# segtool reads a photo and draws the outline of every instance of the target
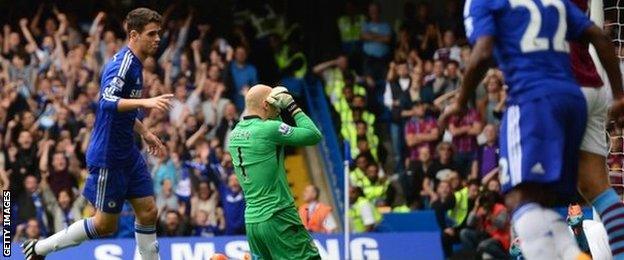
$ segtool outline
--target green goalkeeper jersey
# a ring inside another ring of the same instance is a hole
[[[301,111],[294,116],[297,126],[292,126],[277,120],[263,120],[257,116],[248,116],[238,123],[229,136],[229,147],[236,174],[243,190],[246,203],[245,216],[245,223],[256,223],[266,221],[276,212],[287,207],[294,207],[294,200],[289,188],[284,167],[284,156],[283,149],[284,145],[297,146],[304,146],[317,144],[323,137],[310,118]]]

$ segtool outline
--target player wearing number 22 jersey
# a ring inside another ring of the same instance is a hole
[[[297,126],[291,126],[278,120],[269,119],[263,120],[258,116],[248,116],[238,123],[229,136],[229,147],[236,173],[244,192],[246,203],[245,218],[247,233],[253,253],[263,257],[289,256],[293,259],[318,259],[318,253],[302,223],[297,213],[292,195],[286,177],[284,165],[284,146],[306,146],[318,143],[322,136],[310,118],[302,112],[293,115]]]
[[[499,67],[504,73],[508,87],[507,109],[501,127],[501,141],[500,178],[505,191],[523,182],[550,183],[564,198],[576,191],[576,178],[579,146],[582,140],[587,118],[587,110],[584,97],[572,73],[570,62],[568,40],[576,39],[593,24],[579,9],[567,0],[467,0],[464,11],[466,33],[471,44],[475,44],[479,38],[486,36],[494,36],[494,55]]]
[[[474,47],[457,103],[448,110],[448,114],[461,110],[466,104],[469,96],[476,86],[480,76],[485,73],[488,60],[492,54],[504,74],[508,88],[507,108],[502,121],[500,139],[500,168],[499,177],[506,196],[506,203],[512,211],[513,235],[519,237],[521,251],[526,259],[588,259],[587,255],[580,251],[576,242],[570,235],[559,214],[538,204],[543,198],[558,199],[558,201],[574,199],[576,194],[579,151],[587,120],[586,101],[572,73],[569,52],[569,41],[585,37],[587,32],[596,29],[592,22],[575,6],[567,0],[467,0],[464,9],[465,26],[468,39]]]

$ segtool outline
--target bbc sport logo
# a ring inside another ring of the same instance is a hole
[[[3,199],[2,208],[3,220],[2,224],[3,228],[3,257],[11,257],[11,229],[10,231],[11,221],[10,217],[11,215],[11,196],[10,191],[4,189],[3,194]]]

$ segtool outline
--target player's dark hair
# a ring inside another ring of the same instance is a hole
[[[150,23],[156,23],[160,25],[162,22],[162,16],[157,12],[147,8],[137,8],[128,13],[125,19],[125,29],[128,34],[133,30],[134,30],[140,33],[144,30],[145,26]]]

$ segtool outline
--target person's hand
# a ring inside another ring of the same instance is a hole
[[[465,110],[465,106],[464,106],[458,103],[460,102],[455,101],[446,107],[445,108],[443,112],[440,116],[438,120],[438,124],[442,130],[447,128],[449,119],[453,116],[457,115],[461,115]]]
[[[456,231],[452,228],[451,227],[444,229],[444,233],[450,236],[454,236],[455,232]]]
[[[16,233],[23,233],[26,227],[26,223],[22,223],[22,224],[17,225],[16,229]]]
[[[271,92],[267,98],[267,102],[272,105],[280,109],[280,110],[285,109],[293,115],[301,110],[297,105],[293,98],[286,88],[281,86],[278,86],[273,88]]]
[[[88,132],[86,125],[85,127],[82,127],[79,131],[78,135],[80,138],[81,139],[85,137]]]
[[[200,40],[194,40],[191,44],[191,49],[196,52],[199,52],[201,47],[201,43]]]
[[[16,127],[17,125],[17,121],[18,120],[14,119],[10,121],[7,126],[10,129],[12,129]]]
[[[390,61],[389,68],[391,70],[393,70],[396,66],[395,62],[393,60],[391,63]]]
[[[96,20],[100,20],[100,21],[105,18],[106,14],[105,12],[101,11],[99,12],[98,13],[95,18]]]
[[[145,107],[151,109],[156,109],[164,112],[165,111],[169,110],[171,106],[171,99],[173,98],[173,94],[165,94],[156,97],[147,99],[145,103]]]
[[[147,132],[143,137],[144,140],[148,146],[147,150],[150,155],[158,156],[162,156],[165,152],[166,148],[159,138],[151,132]]]
[[[28,19],[26,18],[21,18],[19,21],[20,28],[21,27],[27,27],[28,25]]]
[[[27,45],[26,43],[25,49],[28,54],[32,54],[33,53],[37,50],[37,46],[33,44],[29,43]]]
[[[269,95],[266,99],[267,102],[272,105],[280,109],[285,108],[286,104],[282,104],[284,103],[282,102],[286,100],[281,98],[282,95],[288,95],[288,91],[285,87],[277,86],[272,89]]]
[[[430,202],[432,203],[440,199],[439,195],[436,193],[431,193],[430,196]]]
[[[56,144],[55,140],[49,139],[51,140],[47,140],[44,144],[44,145],[46,148],[50,148],[54,146]]]
[[[221,144],[219,139],[218,138],[214,138],[212,139],[211,139],[209,143],[211,148],[216,148],[220,146]]]
[[[67,17],[66,15],[62,13],[58,13],[57,17],[61,24],[62,23],[66,23],[67,21]]]
[[[231,155],[229,156],[223,156],[222,160],[221,161],[221,166],[226,167],[232,163],[232,159]],[[227,151],[226,153],[228,153]]]
[[[9,34],[11,32],[11,28],[10,25],[6,24],[3,26],[3,30],[4,34]]]

